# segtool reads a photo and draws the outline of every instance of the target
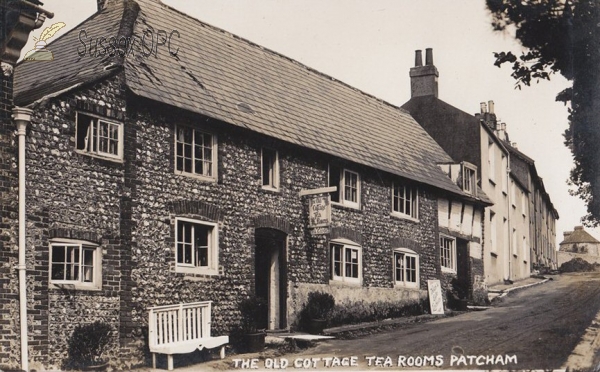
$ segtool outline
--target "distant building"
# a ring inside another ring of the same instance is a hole
[[[590,234],[584,230],[583,226],[576,226],[574,231],[566,231],[563,233],[564,239],[559,245],[559,250],[562,252],[566,252],[583,254],[595,256],[600,256],[600,242]]]
[[[484,220],[483,258],[485,278],[488,284],[498,283],[505,279],[518,280],[529,276],[532,268],[540,265],[555,266],[556,259],[552,242],[555,235],[555,221],[558,217],[531,160],[531,166],[510,143],[506,134],[506,125],[496,122],[493,101],[481,104],[481,113],[472,115],[453,106],[438,98],[438,72],[433,62],[432,50],[427,48],[425,66],[422,62],[421,51],[417,51],[415,67],[410,69],[411,85],[411,99],[401,107],[407,110],[456,162],[474,165],[479,171],[476,178],[479,186],[494,204],[486,209]]]

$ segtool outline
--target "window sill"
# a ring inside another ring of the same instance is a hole
[[[516,258],[518,257],[518,255],[513,253],[513,257]]]
[[[280,190],[282,189],[269,186],[263,186],[265,185],[261,186],[261,190],[270,193],[272,193],[278,194],[282,191]]]
[[[442,273],[455,274],[457,273],[456,270],[442,266],[441,269]]]
[[[217,182],[217,177],[213,177],[205,176],[193,173],[191,173],[180,171],[174,171],[175,176],[176,175],[183,176],[199,180],[200,181],[215,183]]]
[[[202,268],[175,266],[175,273],[191,274],[195,275],[212,276],[218,275],[219,273],[217,269]]]
[[[51,282],[49,285],[49,289],[62,290],[67,290],[90,291],[100,291],[102,290],[101,286],[93,284],[74,283],[64,282],[62,283],[58,282]]]
[[[412,284],[408,285],[404,283],[400,282],[395,282],[394,287],[392,288],[396,289],[411,290],[418,291],[420,287],[417,283]]]
[[[489,183],[493,185],[495,187],[496,186],[496,182],[492,179],[489,179]]]
[[[499,255],[495,252],[490,252],[490,255],[495,258],[499,257],[497,256]]]
[[[361,208],[360,210],[360,205],[353,205],[345,204],[337,202],[331,202],[331,205],[336,208],[341,209],[345,209],[349,210],[362,212]]]
[[[396,212],[391,212],[390,215],[391,216],[395,218],[409,221],[417,223],[421,222],[420,221],[419,219],[412,217],[408,215]]]
[[[100,159],[122,164],[124,162],[122,157],[119,157],[105,156],[89,152],[77,149],[76,148],[75,153],[93,158]]]
[[[359,282],[353,281],[346,281],[335,279],[330,279],[329,281],[329,285],[342,286],[361,287],[362,287],[362,280],[358,281]]]

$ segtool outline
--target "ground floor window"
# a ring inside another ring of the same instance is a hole
[[[332,271],[331,276],[332,280],[354,283],[360,283],[362,278],[361,247],[353,243],[341,241],[333,241],[330,246],[331,248],[331,256],[332,260],[331,267]]]
[[[395,285],[407,287],[419,287],[419,257],[417,253],[408,249],[401,248],[394,250],[393,259],[393,267],[394,281]]]
[[[216,224],[212,223],[182,218],[176,218],[176,258],[177,268],[181,271],[191,271],[186,269],[191,269],[194,271],[209,273],[216,273],[217,269],[218,240]]]
[[[456,272],[456,239],[451,237],[441,235],[440,238],[440,262],[441,266],[444,271],[451,271]]]
[[[50,243],[50,283],[54,285],[68,284],[76,286],[74,288],[100,288],[101,284],[101,251],[98,245],[93,243],[73,240],[56,240]]]

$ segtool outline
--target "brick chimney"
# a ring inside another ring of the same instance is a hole
[[[438,97],[438,80],[439,74],[437,69],[433,63],[433,53],[431,48],[427,48],[426,51],[425,66],[422,65],[422,57],[421,50],[416,50],[415,61],[415,67],[410,69],[411,89],[411,97],[428,96],[433,96]]]

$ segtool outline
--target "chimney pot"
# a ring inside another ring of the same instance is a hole
[[[494,114],[495,113],[494,110],[494,102],[493,100],[489,100],[488,102],[489,112],[490,114]]]
[[[506,129],[506,123],[501,123],[501,128],[504,132]]]
[[[433,59],[432,48],[426,48],[426,65],[433,65]]]
[[[487,107],[485,102],[481,102],[480,105],[480,110],[481,114],[485,114],[487,111]]]
[[[419,67],[423,66],[422,57],[422,51],[420,50],[416,50],[415,53],[415,67]]]

